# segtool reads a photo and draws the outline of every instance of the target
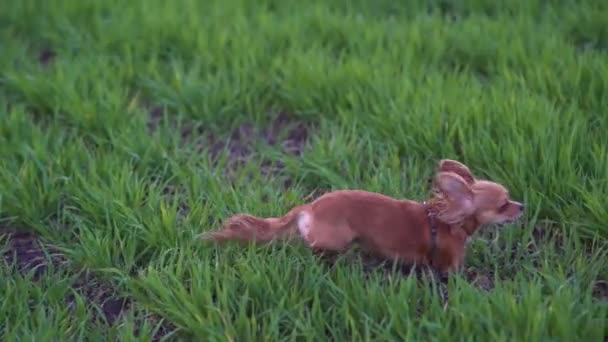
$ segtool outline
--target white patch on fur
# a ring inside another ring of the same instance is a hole
[[[312,218],[309,212],[304,211],[302,212],[301,212],[297,220],[297,228],[301,236],[308,240],[308,236],[311,228]]]

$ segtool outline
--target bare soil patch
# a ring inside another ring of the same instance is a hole
[[[125,314],[131,307],[132,301],[129,297],[116,296],[116,291],[100,280],[88,272],[83,272],[72,285],[75,290],[86,299],[87,305],[99,308],[100,312],[95,312],[94,316],[97,320],[101,320],[110,325],[112,325]],[[70,296],[65,300],[71,308],[75,305],[75,300],[74,296]]]
[[[593,290],[593,294],[595,298],[599,300],[604,302],[608,302],[608,281],[604,280],[597,280],[594,285]]]
[[[38,59],[40,64],[43,66],[46,66],[53,62],[56,57],[57,57],[57,53],[51,48],[45,48],[40,51]]]
[[[176,120],[169,117],[169,124],[179,128],[181,140],[184,145],[194,145],[197,151],[207,150],[215,162],[225,150],[228,155],[228,165],[231,170],[241,167],[253,158],[256,153],[256,145],[261,143],[270,146],[280,146],[286,153],[297,156],[301,155],[308,141],[312,125],[299,119],[295,114],[287,112],[278,112],[270,121],[268,125],[259,128],[251,122],[245,122],[239,125],[229,132],[218,133],[211,131],[201,123],[191,120],[182,120],[179,125]],[[163,119],[165,111],[159,107],[154,107],[149,110],[148,130],[152,133],[157,130]],[[269,174],[278,172],[285,167],[281,161],[262,160],[262,173]]]
[[[41,244],[37,235],[33,233],[2,226],[0,229],[0,234],[1,240],[7,242],[6,250],[3,253],[3,258],[6,263],[15,265],[20,272],[25,273],[33,271],[33,278],[38,279],[47,269],[50,264],[58,266],[66,261],[63,257],[51,248],[44,249]]]
[[[298,156],[301,155],[308,138],[308,128],[302,123],[296,121],[294,117],[287,113],[280,113],[277,117],[273,119],[269,126],[265,127],[259,128],[250,123],[241,124],[226,136],[210,134],[208,142],[210,149],[211,157],[214,159],[218,158],[225,149],[228,153],[229,159],[229,166],[232,168],[237,168],[242,166],[249,161],[256,152],[254,147],[258,143],[263,143],[272,146],[279,146],[287,153]],[[279,161],[273,164],[270,160],[262,160],[262,172],[267,174],[279,171],[284,167],[283,163]]]
[[[34,281],[38,280],[49,268],[58,269],[67,264],[67,259],[51,246],[44,246],[39,236],[32,232],[5,226],[0,226],[0,241],[6,242],[6,248],[3,252],[4,262],[10,265],[15,265],[18,271],[22,273],[33,272],[32,277]],[[78,274],[74,274],[76,279],[72,286],[74,290],[84,298],[87,306],[94,314],[96,320],[112,325],[124,316],[132,306],[133,302],[131,298],[117,295],[115,290],[108,284],[89,272],[85,271]],[[156,340],[174,330],[169,324],[163,324],[157,332]],[[70,295],[64,300],[69,307],[74,307],[76,302],[75,295]]]

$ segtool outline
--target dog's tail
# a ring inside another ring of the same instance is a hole
[[[221,230],[205,232],[199,236],[200,239],[209,241],[218,242],[233,241],[264,243],[274,240],[294,237],[297,235],[296,222],[299,215],[303,208],[300,206],[292,209],[284,216],[280,218],[262,218],[247,214],[238,214],[229,218]]]

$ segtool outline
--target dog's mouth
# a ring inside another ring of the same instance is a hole
[[[517,218],[509,219],[496,224],[497,226],[502,227],[515,224],[516,223],[520,221],[521,217],[519,217]]]
[[[497,224],[502,227],[503,226],[512,225],[520,221],[524,215],[522,214],[520,214],[515,217],[509,218],[508,218]]]

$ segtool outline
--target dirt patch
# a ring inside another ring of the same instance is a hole
[[[40,237],[32,232],[24,231],[9,227],[3,226],[0,229],[0,238],[5,248],[3,253],[4,262],[10,265],[15,265],[18,271],[22,273],[33,272],[32,277],[34,281],[38,280],[51,266],[59,268],[67,263],[67,259],[51,246],[43,246]],[[120,296],[115,296],[116,290],[87,271],[75,276],[76,280],[72,286],[76,292],[83,297],[88,308],[98,308],[99,310],[93,310],[95,319],[111,325],[120,319],[132,307],[132,299]],[[173,330],[169,324],[163,324],[158,330],[155,339],[159,339]],[[74,307],[76,303],[75,295],[70,295],[64,300],[69,307]]]
[[[51,247],[43,248],[38,238],[35,234],[6,227],[0,227],[0,234],[1,240],[7,242],[6,249],[3,253],[4,261],[9,264],[15,265],[20,272],[25,273],[33,271],[33,278],[38,279],[47,269],[50,264],[57,266],[65,262],[65,258],[58,253]]]
[[[599,300],[603,302],[608,302],[608,281],[601,280],[597,280],[594,285],[593,290],[593,296]]]
[[[471,269],[466,269],[465,275],[467,280],[473,285],[480,289],[485,291],[489,291],[493,289],[495,285],[494,282],[494,275],[490,272],[481,270]]]
[[[148,110],[148,116],[147,127],[149,132],[152,133],[156,131],[160,125],[162,121],[165,111],[162,107],[157,106],[149,109]]]
[[[149,313],[144,319],[148,324],[148,325],[156,328],[152,337],[152,341],[159,341],[164,338],[169,336],[174,335],[177,330],[176,326],[162,319],[159,315],[153,313]],[[135,331],[136,336],[140,336],[141,332],[139,331]]]
[[[72,286],[86,301],[87,306],[99,308],[99,312],[94,313],[95,320],[101,320],[110,325],[114,324],[119,318],[129,310],[132,304],[132,299],[125,297],[119,297],[115,296],[115,290],[103,282],[99,281],[95,276],[87,272],[83,272],[83,274],[79,275]],[[69,296],[66,300],[69,307],[75,306],[75,296]]]
[[[539,245],[546,243],[553,243],[560,247],[564,246],[565,242],[565,239],[562,232],[558,230],[556,230],[551,222],[539,222],[533,229],[532,234],[532,238],[531,242]]]
[[[210,135],[207,142],[210,147],[211,158],[217,159],[223,151],[228,151],[229,165],[232,168],[237,168],[248,162],[256,152],[255,146],[258,142],[270,146],[279,146],[288,154],[299,156],[303,151],[308,140],[309,134],[309,126],[299,121],[293,114],[282,112],[272,119],[269,125],[265,127],[257,127],[250,123],[242,123],[226,136]],[[262,173],[269,174],[279,171],[284,167],[283,163],[279,161],[274,163],[269,160],[262,160]]]
[[[213,161],[217,161],[221,154],[226,151],[228,155],[228,165],[231,170],[242,166],[253,158],[256,153],[256,144],[264,144],[268,146],[279,146],[288,154],[299,156],[303,151],[308,141],[311,124],[303,122],[295,114],[287,112],[280,112],[270,120],[269,124],[263,127],[259,127],[250,122],[244,122],[231,131],[224,134],[219,134],[209,131],[202,123],[191,120],[183,120],[179,123],[173,119],[174,115],[166,115],[162,107],[152,107],[149,111],[148,129],[151,133],[155,132],[162,123],[163,118],[167,117],[169,126],[179,127],[182,145],[194,146],[197,151],[207,150]],[[262,173],[269,174],[279,171],[285,166],[279,161],[262,160]]]
[[[55,51],[53,49],[49,48],[45,48],[40,51],[38,59],[40,64],[43,66],[46,66],[53,62],[57,55]]]
[[[38,280],[42,274],[46,272],[49,266],[58,267],[66,263],[66,259],[55,249],[50,246],[43,246],[40,237],[31,232],[21,231],[4,227],[2,233],[0,233],[7,242],[6,250],[3,254],[5,262],[9,264],[14,264],[20,272],[25,273],[33,271],[33,279]],[[100,308],[102,312],[102,318],[111,325],[129,306],[129,300],[122,298],[116,298],[112,296],[115,291],[91,275],[87,273],[82,276],[79,276],[73,286],[75,290],[86,298],[88,306],[96,306]],[[73,305],[75,301],[74,296],[70,296],[65,300],[69,305]]]

